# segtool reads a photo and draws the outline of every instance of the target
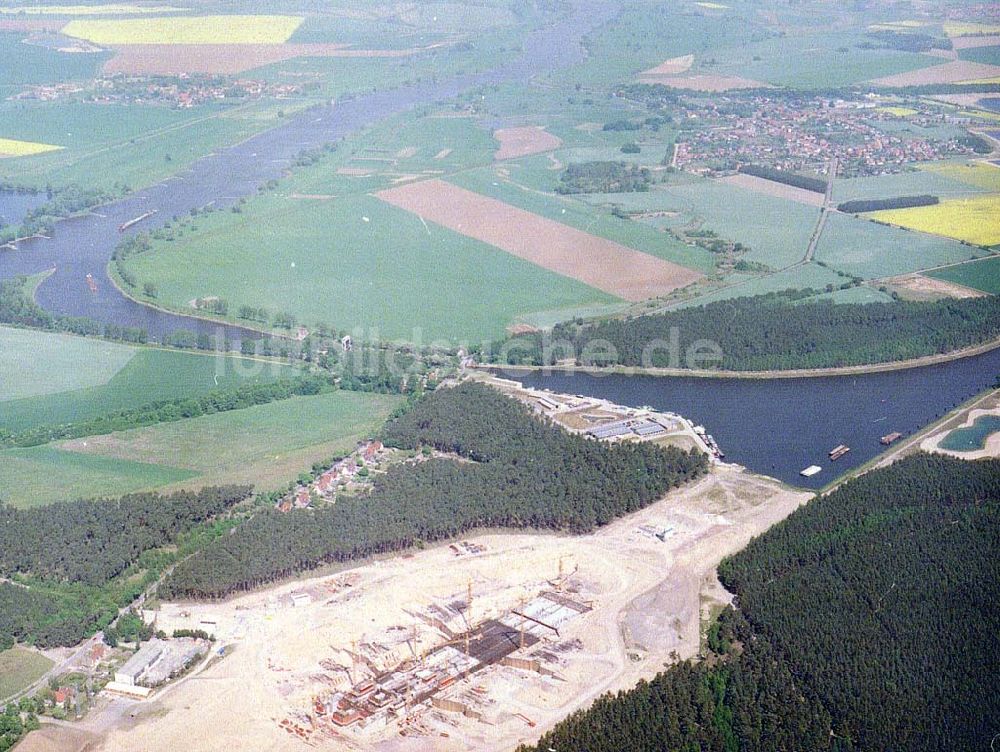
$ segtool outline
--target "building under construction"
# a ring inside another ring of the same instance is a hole
[[[337,728],[379,728],[407,718],[417,709],[430,706],[488,722],[472,703],[446,696],[449,689],[468,676],[496,664],[552,675],[552,671],[546,668],[544,655],[531,656],[532,649],[542,641],[558,641],[562,624],[591,610],[591,606],[553,591],[547,591],[498,618],[490,618],[462,632],[452,632],[444,618],[427,617],[444,637],[443,642],[421,655],[414,650],[409,659],[391,669],[356,681],[349,689],[331,692],[315,699],[310,721],[313,726],[328,723]],[[457,610],[467,609],[468,603],[459,601]]]

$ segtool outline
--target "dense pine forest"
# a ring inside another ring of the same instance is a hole
[[[146,553],[175,542],[199,524],[225,512],[250,496],[250,486],[225,486],[163,496],[155,493],[132,494],[117,500],[76,501],[26,509],[0,506],[0,577],[14,580],[0,582],[0,647],[15,641],[27,641],[45,647],[74,644],[114,616],[116,606],[130,602],[137,594],[134,587],[111,582],[133,569]]]
[[[468,383],[429,394],[386,425],[382,437],[386,445],[403,449],[434,448],[467,461],[438,456],[395,465],[377,478],[370,496],[339,497],[336,504],[316,511],[263,511],[178,566],[160,590],[164,597],[220,598],[327,563],[401,550],[485,527],[530,528],[584,532],[650,504],[671,488],[706,472],[708,462],[702,454],[644,444],[607,445],[570,434],[533,416],[528,408],[481,384]]]
[[[675,666],[635,689],[599,699],[590,709],[572,715],[540,740],[531,752],[572,750],[650,752],[654,750],[897,750],[949,752],[985,749],[1000,728],[1000,700],[993,687],[1000,668],[1000,568],[1000,460],[970,462],[919,453],[865,475],[808,504],[721,565],[720,577],[736,595],[737,612],[726,611],[709,632],[709,660]]]
[[[929,302],[880,302],[860,304],[838,304],[825,300],[808,300],[817,290],[779,292],[750,298],[739,298],[658,314],[586,324],[581,321],[559,324],[549,333],[522,334],[495,347],[485,357],[508,364],[550,365],[571,355],[593,354],[582,362],[596,366],[704,367],[740,371],[805,369],[883,363],[954,351],[1000,337],[1000,298],[990,297]],[[686,348],[702,339],[718,344],[722,355],[714,361],[685,363]],[[670,351],[669,344],[676,338],[680,353]]]

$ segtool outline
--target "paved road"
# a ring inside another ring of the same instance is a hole
[[[817,246],[826,224],[827,218],[830,212],[835,210],[833,206],[833,187],[839,164],[838,159],[835,157],[828,162],[828,182],[823,204],[820,210],[820,216],[815,229],[809,243],[805,257],[803,261],[807,263],[812,261]]]

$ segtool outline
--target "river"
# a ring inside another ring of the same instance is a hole
[[[127,298],[113,286],[105,269],[114,249],[123,237],[119,225],[154,209],[158,212],[125,232],[130,233],[153,230],[173,218],[210,204],[223,209],[256,192],[260,185],[283,174],[302,150],[318,147],[343,138],[368,125],[417,106],[449,99],[474,87],[527,79],[537,74],[576,64],[584,59],[582,36],[613,17],[616,5],[605,0],[576,0],[572,5],[573,13],[527,35],[521,55],[493,71],[424,82],[395,90],[364,95],[328,106],[318,106],[290,118],[286,124],[198,160],[188,169],[167,180],[97,209],[95,213],[59,222],[50,239],[32,239],[19,244],[17,251],[0,251],[0,279],[56,268],[37,290],[37,302],[51,312],[88,317],[106,323],[145,328],[154,341],[177,329],[224,333],[234,341],[249,334],[244,329],[151,309]],[[85,279],[89,273],[98,282],[94,292]]]
[[[541,371],[503,374],[532,387],[603,398],[634,407],[648,405],[661,410],[677,412],[702,425],[717,439],[728,460],[804,488],[819,488],[885,450],[878,439],[897,430],[908,436],[994,384],[1000,372],[1000,348],[977,356],[924,367],[854,376],[789,379],[743,379],[606,375]],[[847,444],[852,450],[838,461],[830,461],[826,453],[839,444]],[[820,473],[807,480],[798,472],[812,464],[823,467]]]

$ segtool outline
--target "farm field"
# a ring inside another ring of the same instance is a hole
[[[926,273],[931,277],[959,284],[996,295],[1000,295],[1000,256],[994,256],[973,262],[936,270]]]
[[[136,407],[160,400],[197,396],[219,389],[231,388],[248,381],[266,381],[298,374],[298,369],[291,366],[230,356],[219,356],[191,352],[137,348],[135,355],[106,382],[99,385],[3,401],[0,413],[0,427],[15,432],[41,426],[85,420],[116,411]]]
[[[713,49],[710,57],[719,63],[707,68],[697,56],[693,72],[739,76],[764,81],[773,85],[806,88],[816,88],[840,86],[875,78],[917,70],[941,63],[940,59],[918,54],[885,49],[858,49],[856,45],[865,38],[859,31],[832,31],[825,29],[809,33],[797,33],[744,45]]]
[[[596,211],[579,197],[561,196],[531,187],[537,179],[537,172],[517,161],[498,168],[484,168],[465,171],[448,176],[448,182],[569,226],[706,274],[714,269],[714,258],[708,251],[686,245],[653,228],[634,221],[615,217],[608,211]],[[552,170],[552,186],[556,184],[557,174]],[[544,159],[544,157],[535,157],[528,160]],[[627,197],[634,194],[620,194]]]
[[[0,14],[9,15],[55,15],[64,16],[113,15],[128,15],[148,13],[164,13],[178,11],[184,9],[165,5],[143,5],[127,4],[62,5],[18,5],[0,8]]]
[[[658,188],[638,195],[637,201],[643,203],[645,211],[677,211],[677,216],[651,218],[653,225],[665,224],[676,227],[700,222],[702,228],[714,231],[722,238],[743,243],[753,249],[743,257],[779,269],[801,261],[805,255],[809,240],[818,219],[818,208],[717,181],[700,180],[686,184]],[[622,194],[626,208],[630,208],[626,196]],[[615,196],[606,196],[612,202],[617,200]],[[773,221],[776,216],[782,217],[780,222]]]
[[[0,91],[5,97],[26,84],[37,84],[86,79],[94,77],[102,65],[111,55],[106,52],[70,54],[36,45],[23,44],[24,33],[0,31]]]
[[[972,195],[990,188],[983,188],[958,178],[958,174],[965,174],[961,165],[947,164],[929,165],[915,171],[895,174],[834,180],[833,197],[836,204],[851,200],[879,199],[929,194],[943,198]],[[1000,175],[1000,168],[995,171]]]
[[[838,270],[867,279],[889,277],[986,255],[982,249],[965,246],[954,240],[897,229],[848,215],[833,213],[829,217],[815,253],[815,259],[826,263]]]
[[[706,304],[712,302],[742,297],[749,297],[791,289],[803,289],[810,288],[822,291],[828,285],[838,286],[847,281],[835,272],[814,263],[806,263],[765,276],[742,278],[736,275],[727,280],[728,286],[680,303],[674,307],[678,308]]]
[[[959,55],[960,59],[978,63],[1000,66],[1000,45],[993,45],[960,50]]]
[[[0,138],[0,157],[14,157],[31,156],[48,152],[60,150],[62,146],[4,138]]]
[[[919,231],[957,239],[978,245],[990,246],[1000,243],[1000,195],[988,195],[969,198],[947,200],[932,206],[874,212],[870,216],[880,220]]]
[[[50,445],[25,448],[0,449],[0,499],[17,507],[29,507],[86,497],[116,496],[135,491],[154,488],[190,479],[198,474],[192,471],[122,459],[115,459],[62,450]]]
[[[62,30],[63,35],[84,39],[98,45],[177,44],[274,44],[286,42],[303,20],[300,16],[262,15],[205,15],[201,16],[172,16],[168,18],[156,18],[81,20],[70,21]]]
[[[288,483],[313,464],[350,451],[358,441],[372,436],[403,398],[397,396],[341,391],[315,396],[299,397],[249,408],[61,443],[60,450],[113,460],[131,460],[194,472],[186,487],[230,483],[252,483],[264,491]]]
[[[660,296],[696,281],[701,275],[691,270],[526,211],[505,203],[439,180],[410,184],[378,193],[379,198],[463,234],[489,243],[540,266],[597,288],[613,296],[633,301]],[[518,228],[516,233],[509,232],[512,227]]]
[[[212,150],[234,143],[279,122],[277,108],[263,103],[242,107],[204,106],[182,111],[159,107],[137,107],[61,102],[44,103],[0,102],[0,133],[9,138],[64,144],[67,148],[14,160],[0,160],[0,179],[39,186],[73,184],[113,189],[123,183],[137,189],[170,176]],[[288,104],[284,108],[291,111],[296,105]]]
[[[0,652],[0,700],[7,698],[27,687],[44,675],[53,665],[53,661],[37,652],[18,646]]]
[[[298,199],[269,194],[255,199],[239,215],[226,212],[199,218],[199,232],[129,260],[128,267],[140,281],[155,281],[161,301],[182,308],[192,298],[215,294],[228,300],[231,312],[244,304],[290,312],[309,325],[319,320],[355,333],[359,339],[477,341],[496,338],[514,318],[530,312],[615,302],[612,296],[524,261],[496,248],[433,224],[369,195],[352,195],[330,200]]]
[[[958,60],[944,63],[927,68],[903,72],[875,79],[875,83],[886,86],[900,87],[963,82],[971,80],[986,79],[1000,75],[1000,66],[990,65],[963,60]]]
[[[104,384],[120,371],[137,352],[136,348],[97,339],[11,328],[0,326],[0,403],[10,400],[60,392]]]
[[[990,163],[980,162],[973,162],[969,163],[940,163],[921,166],[921,169],[932,174],[941,176],[975,188],[990,192],[1000,192],[1000,168]]]

